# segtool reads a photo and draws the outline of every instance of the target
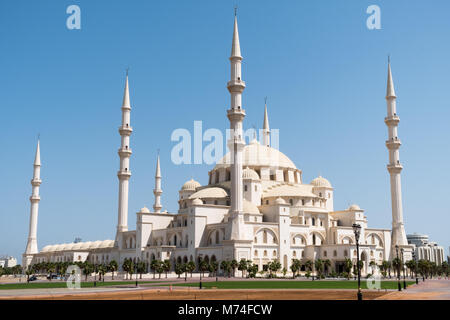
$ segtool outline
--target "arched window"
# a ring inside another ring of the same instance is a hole
[[[305,204],[305,200],[303,198],[302,200],[302,206],[306,205]]]
[[[247,192],[247,185],[244,186],[244,191]]]
[[[292,207],[293,204],[293,199],[289,199],[289,202]]]
[[[174,245],[177,246],[177,235],[174,235]]]
[[[218,201],[216,200],[214,200],[214,205],[217,205],[218,203]]]
[[[316,236],[317,235],[313,234],[312,239],[313,245],[317,244],[316,243]]]
[[[265,258],[266,256],[267,258],[267,250],[264,250],[263,254]]]
[[[219,242],[219,231],[216,231],[215,236],[215,240],[217,245]]]
[[[276,257],[277,255],[277,254],[276,250],[273,250],[273,257]]]
[[[324,251],[324,257],[327,257],[327,251]]]
[[[315,226],[315,218],[313,217],[311,221],[312,221],[312,226]]]
[[[267,243],[267,232],[268,231],[264,230],[263,235],[263,243]]]
[[[348,251],[346,250],[344,250],[344,257],[347,257],[348,255]]]
[[[322,193],[320,191],[319,196],[320,197],[322,197]]]
[[[258,256],[258,252],[256,249],[254,252],[254,256],[257,257]]]
[[[257,243],[257,237],[255,235],[254,240],[254,242]]]
[[[294,257],[298,256],[296,255],[296,251],[293,251],[293,257]]]
[[[335,258],[337,256],[337,252],[338,251],[334,250],[333,255]]]

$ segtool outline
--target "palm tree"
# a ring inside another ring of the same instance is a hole
[[[118,267],[118,264],[116,260],[111,260],[109,264],[109,269],[112,273],[112,280],[114,280],[114,272],[117,271]]]
[[[281,263],[277,260],[275,260],[270,263],[269,264],[269,269],[271,278],[272,276],[272,272],[274,272],[276,277],[276,273],[281,269]]]
[[[373,260],[372,259],[369,263],[369,266],[371,267],[372,275],[374,272],[374,270],[377,266],[376,262]]]
[[[298,271],[299,272],[301,268],[301,261],[298,259],[293,259],[290,268],[293,274],[293,278],[295,278]]]
[[[212,274],[212,275],[217,277],[217,271],[219,266],[217,262],[218,261],[212,261],[209,265],[209,270]]]
[[[228,270],[228,266],[229,262],[225,260],[223,260],[222,262],[221,260],[220,267],[223,271],[225,276],[225,272]]]
[[[405,263],[406,266],[409,270],[409,276],[412,278],[413,275],[412,274],[416,269],[416,265],[417,265],[415,260],[410,260]]]
[[[244,277],[244,271],[247,271],[248,267],[247,260],[245,259],[241,259],[238,265],[238,271],[239,269],[242,273],[242,277]]]
[[[392,265],[395,269],[397,273],[397,278],[401,277],[400,276],[400,271],[403,266],[403,264],[401,260],[402,259],[395,257],[392,261]]]
[[[233,273],[233,277],[235,277],[235,271],[239,264],[238,263],[234,258],[231,262],[230,266],[231,266]]]
[[[199,268],[201,272],[203,277],[204,277],[204,272],[208,270],[209,269],[209,265],[206,261],[206,260],[202,259],[204,260],[201,260],[199,264]]]
[[[350,279],[351,271],[353,267],[353,264],[351,259],[347,258],[346,260],[345,258],[344,265],[344,270],[347,274],[347,280],[349,280]]]
[[[85,276],[85,280],[87,283],[87,278],[92,272],[92,265],[87,261],[85,261],[83,265],[82,271],[83,269],[83,273]]]
[[[311,272],[313,268],[313,261],[309,260],[308,259],[305,263],[305,267],[306,271],[310,271]]]
[[[324,266],[327,277],[329,273],[329,271],[330,269],[332,264],[330,259],[327,259],[323,261]]]
[[[324,264],[323,260],[319,259],[318,258],[315,262],[315,267],[318,275],[318,279],[322,278],[322,274],[324,269]]]

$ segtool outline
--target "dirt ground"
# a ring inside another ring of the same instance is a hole
[[[213,289],[195,290],[179,289],[171,291],[167,289],[146,289],[142,290],[124,291],[75,294],[41,295],[8,297],[7,299],[34,300],[352,300],[356,299],[356,292],[353,290],[327,290],[323,289],[317,290],[304,289],[274,290],[231,290],[223,289],[217,290]],[[382,291],[363,291],[364,299],[371,300],[385,295],[388,292]]]

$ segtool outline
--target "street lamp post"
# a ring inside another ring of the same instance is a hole
[[[138,287],[138,260],[137,259],[135,265],[135,269],[136,277],[135,286]]]
[[[401,248],[401,253],[402,259],[401,259],[403,274],[403,288],[406,289],[406,279],[405,272],[404,255],[404,250],[405,249]]]
[[[352,225],[355,236],[357,251],[357,265],[358,285],[358,290],[357,297],[358,301],[361,301],[362,299],[362,295],[360,281],[361,276],[360,272],[359,253],[359,240],[361,228],[362,227],[358,224],[354,224]]]
[[[397,273],[398,287],[398,291],[401,291],[400,276],[400,267],[399,263],[400,263],[399,255],[398,251],[399,247],[397,244],[395,247],[396,251],[397,265]]]
[[[414,268],[414,272],[416,280],[416,284],[418,284],[417,269],[418,268],[416,259],[415,255],[415,251],[412,252],[413,259],[415,263]]]

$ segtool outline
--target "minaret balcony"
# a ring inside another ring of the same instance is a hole
[[[132,153],[132,150],[128,148],[129,149],[125,148],[120,148],[119,150],[118,148],[118,153],[120,157],[130,157]]]
[[[131,175],[131,171],[127,170],[119,170],[117,174],[119,178],[129,178]]]
[[[400,173],[402,171],[403,167],[400,163],[397,163],[393,164],[388,164],[387,167],[388,170],[390,174],[394,173]]]
[[[133,131],[132,127],[128,126],[121,126],[120,125],[119,130],[120,135],[124,135],[128,136],[131,135],[132,131]]]
[[[36,202],[40,201],[40,196],[38,195],[34,195],[30,196],[30,201],[32,202]]]
[[[227,82],[227,87],[230,92],[237,92],[235,91],[241,92],[245,89],[246,85],[245,86],[245,81],[236,79],[237,80],[231,80]]]
[[[401,145],[401,141],[396,136],[395,138],[391,138],[391,140],[386,140],[386,142],[385,142],[388,149],[391,150],[399,149],[399,148]]]
[[[397,126],[400,121],[400,119],[397,115],[393,115],[393,116],[384,117],[386,118],[384,120],[387,126]]]
[[[227,116],[230,121],[242,121],[243,119],[246,115],[245,110],[239,107],[235,108],[231,108],[227,110]]]
[[[31,181],[31,185],[34,186],[40,186],[42,182],[42,180],[40,179],[32,179]]]

